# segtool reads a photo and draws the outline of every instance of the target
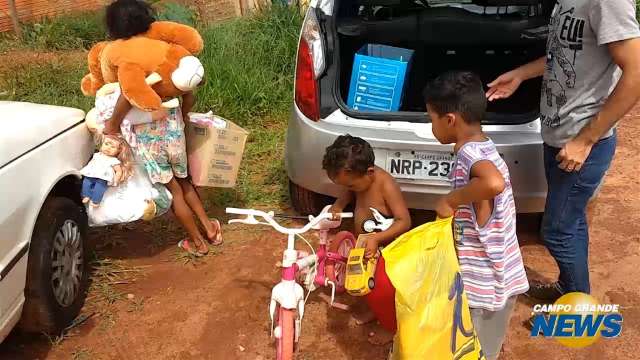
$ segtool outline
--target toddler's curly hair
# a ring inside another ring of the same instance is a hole
[[[338,174],[342,170],[348,170],[359,175],[365,175],[370,167],[374,166],[375,160],[375,156],[372,148],[370,144],[362,138],[356,137],[346,134],[338,137],[333,144],[326,148],[326,152],[323,161],[323,169],[332,177]]]

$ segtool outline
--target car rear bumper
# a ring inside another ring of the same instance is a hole
[[[317,193],[337,197],[340,189],[328,179],[321,165],[325,149],[341,134],[349,134],[360,137],[368,141],[374,149],[376,157],[376,165],[386,169],[387,155],[390,151],[407,150],[453,153],[453,145],[442,145],[433,138],[430,124],[371,121],[350,118],[338,110],[325,119],[318,122],[309,121],[294,104],[292,111],[287,134],[285,162],[290,180],[300,186]],[[543,212],[546,192],[539,119],[528,124],[518,125],[499,125],[485,126],[484,130],[496,144],[499,151],[509,166],[517,209],[519,213]],[[450,183],[442,181],[422,181],[403,179],[397,179],[410,208],[432,210],[437,198],[450,191]]]

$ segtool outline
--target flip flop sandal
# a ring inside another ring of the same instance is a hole
[[[215,236],[214,236],[213,240],[207,237],[207,240],[214,246],[219,246],[223,244],[222,231],[222,227],[218,219],[214,219],[209,221],[213,224],[215,228],[216,227],[217,231]]]
[[[206,255],[206,253],[204,254],[192,248],[190,243],[189,240],[185,239],[186,240],[183,240],[178,243],[178,247],[190,254],[196,257],[201,257]]]

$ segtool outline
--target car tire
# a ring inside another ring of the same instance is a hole
[[[332,204],[332,198],[324,195],[318,194],[297,185],[291,181],[289,181],[289,189],[291,204],[295,211],[303,215],[316,215],[320,213],[326,205]]]
[[[59,334],[76,318],[85,302],[90,271],[87,240],[87,215],[84,207],[65,197],[51,197],[45,201],[36,222],[29,249],[26,286],[25,291],[25,303],[20,324],[21,329],[30,332],[43,332],[53,334]]]

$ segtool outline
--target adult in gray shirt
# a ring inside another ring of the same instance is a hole
[[[528,294],[538,299],[553,302],[565,293],[572,292],[590,293],[588,262],[588,248],[589,238],[586,217],[586,206],[610,165],[616,146],[616,125],[640,98],[640,33],[634,0],[558,0],[551,17],[546,56],[502,75],[489,85],[487,96],[491,102],[511,96],[523,81],[542,76],[541,117],[545,168],[548,190],[543,227],[544,243],[557,262],[560,272],[558,281],[551,284],[533,283]]]

